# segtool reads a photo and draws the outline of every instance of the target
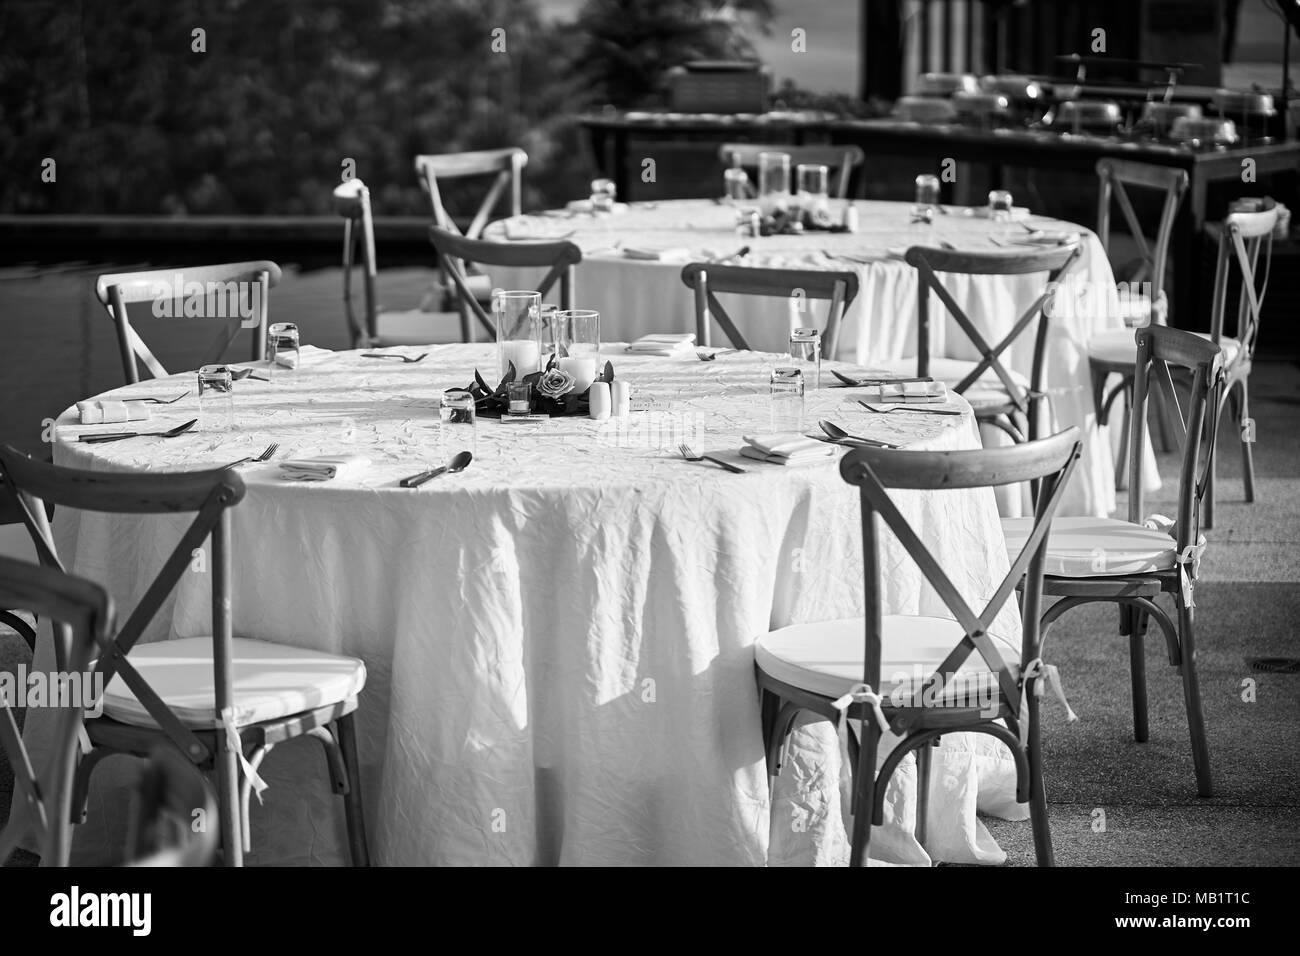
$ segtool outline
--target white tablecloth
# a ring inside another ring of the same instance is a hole
[[[910,224],[910,203],[857,201],[861,228],[853,234],[811,232],[800,236],[740,237],[734,232],[735,209],[706,200],[689,200],[627,206],[622,213],[527,216],[491,225],[485,238],[564,236],[581,246],[585,257],[577,272],[576,306],[600,311],[605,338],[627,340],[648,332],[695,330],[692,297],[680,278],[683,261],[719,258],[749,245],[751,251],[738,264],[758,267],[856,271],[861,291],[843,319],[838,358],[866,365],[916,356],[917,279],[915,270],[896,256],[908,247],[945,241],[962,250],[1005,253],[1011,246],[997,245],[1027,236],[1020,223],[994,223],[953,209],[930,225]],[[1076,283],[1053,319],[1044,373],[1051,417],[1044,435],[1076,424],[1085,435],[1085,450],[1060,513],[1106,516],[1115,509],[1112,451],[1096,426],[1086,352],[1087,339],[1098,332],[1124,327],[1117,310],[1113,273],[1099,239],[1081,226],[1035,216],[1033,227],[1078,232],[1084,237],[1081,258],[1072,271]],[[948,277],[945,285],[992,345],[1000,341],[1042,289],[1046,274],[1024,276]],[[754,348],[784,352],[790,327],[824,324],[825,303],[808,303],[808,313],[793,313],[787,301],[721,296],[721,300]],[[971,360],[981,356],[951,318],[931,324],[931,355]],[[533,289],[541,271],[490,269],[495,287]],[[1032,370],[1033,326],[1003,358],[1008,366],[1026,375]],[[667,252],[671,262],[626,258],[625,249]],[[941,302],[932,295],[931,316],[947,316]],[[1003,441],[1003,433],[986,428],[986,440]],[[1013,512],[1024,505],[1003,501],[1004,510]],[[715,326],[713,344],[725,344]],[[831,203],[836,222],[842,204]]]
[[[480,419],[475,460],[469,470],[408,491],[396,481],[443,457],[436,401],[443,388],[467,384],[476,365],[489,377],[494,361],[487,346],[443,346],[422,363],[405,365],[340,353],[310,352],[292,382],[236,384],[237,431],[84,445],[64,414],[55,461],[96,470],[155,472],[212,467],[281,443],[279,458],[361,451],[374,463],[356,479],[311,485],[282,481],[273,462],[242,468],[249,493],[233,513],[235,633],[361,657],[369,673],[358,716],[372,852],[383,864],[736,864],[844,862],[847,770],[841,746],[825,722],[804,722],[773,803],[765,775],[751,642],[772,627],[862,613],[863,587],[858,499],[831,462],[790,469],[746,460],[743,476],[678,458],[676,442],[733,455],[742,434],[770,427],[767,370],[776,357],[749,352],[702,364],[693,356],[636,359],[607,346],[617,374],[663,410],[603,423],[573,417],[520,426]],[[342,803],[330,795],[318,744],[299,740],[274,751],[261,770],[272,786],[254,812],[254,862],[340,862]],[[936,764],[930,851],[938,859],[998,862],[1003,856],[975,816],[976,808],[1021,819],[1009,755],[988,737],[948,736]],[[992,493],[984,491],[898,492],[897,500],[968,600],[982,604],[1008,567]],[[58,545],[73,571],[108,585],[124,614],[158,568],[184,521],[176,517],[117,518],[59,510]],[[807,419],[832,418],[851,431],[937,450],[976,447],[978,437],[967,404],[965,416],[872,415],[854,406],[846,389],[810,392]],[[95,859],[122,829],[124,761],[107,761],[98,769],[90,823],[79,830],[77,859]],[[891,536],[884,554],[886,613],[947,613]],[[910,761],[891,784],[890,825],[880,828],[875,851],[886,862],[928,862],[909,832],[913,806]],[[151,640],[208,632],[208,576],[190,573],[146,637]],[[166,394],[192,381],[187,374],[123,389],[117,395]],[[196,399],[154,409],[159,427],[194,417]],[[996,626],[1018,634],[1016,611],[1009,607]],[[31,713],[28,731],[38,740],[42,714]]]

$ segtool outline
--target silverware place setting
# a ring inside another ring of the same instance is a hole
[[[154,437],[171,438],[176,437],[192,429],[197,423],[198,419],[193,419],[166,431],[158,432],[127,432],[99,433],[88,435],[81,435],[78,440],[90,443],[104,443],[138,437]]]
[[[896,448],[896,444],[879,440],[851,434],[828,420],[822,420],[817,423],[827,437],[836,443],[864,445],[873,447]]]
[[[269,378],[256,374],[256,370],[251,368],[231,368],[232,381],[239,381],[248,378],[260,381],[269,382]]]
[[[135,398],[127,396],[120,399],[123,401],[136,401],[155,404],[172,404],[184,398],[190,394],[190,390],[186,390],[173,398],[167,399],[156,397],[149,397]]]
[[[697,349],[696,354],[698,359],[703,362],[714,361],[720,356],[736,353],[742,350],[736,348],[732,348],[710,353],[702,349]]]
[[[870,377],[863,379],[853,379],[836,370],[831,370],[832,374],[847,387],[868,387],[898,384],[921,383],[928,383],[934,380],[929,376],[909,377]]]
[[[471,463],[473,456],[469,451],[463,451],[456,454],[447,465],[432,469],[401,479],[400,486],[404,488],[417,488],[431,480],[444,474],[455,474],[463,471]]]
[[[964,413],[960,410],[943,409],[919,407],[915,404],[908,404],[896,405],[886,408],[878,408],[864,400],[859,399],[857,403],[870,412],[878,414],[888,414],[898,412],[910,412],[922,414],[953,416],[959,416]]]
[[[271,459],[279,447],[279,443],[271,443],[260,455],[253,457],[247,457],[231,463],[225,467],[235,467],[247,463],[258,463],[265,462]]]
[[[428,356],[429,352],[425,352],[415,357],[410,357],[405,355],[394,353],[381,353],[372,352],[368,353],[362,353],[361,357],[379,359],[399,360],[405,364],[413,364],[421,361]]]
[[[707,461],[716,464],[730,472],[738,474],[745,473],[746,470],[719,458],[707,455],[696,455],[689,445],[681,442],[678,447],[684,460],[694,462]]]

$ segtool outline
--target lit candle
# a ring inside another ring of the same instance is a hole
[[[537,342],[533,340],[511,340],[502,343],[502,366],[501,370],[503,377],[509,365],[513,362],[516,372],[516,377],[520,378],[540,369],[540,356]]]
[[[574,393],[580,394],[588,389],[596,379],[596,358],[576,357],[569,356],[557,359],[557,366],[560,370],[570,374],[575,378]]]

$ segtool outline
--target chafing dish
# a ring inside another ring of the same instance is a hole
[[[1144,104],[1142,113],[1137,125],[1139,131],[1163,139],[1170,135],[1175,122],[1180,118],[1200,119],[1202,115],[1200,106],[1192,103],[1149,101]]]
[[[1272,95],[1251,91],[1237,91],[1226,89],[1219,89],[1213,94],[1212,103],[1219,115],[1235,117],[1255,117],[1266,118],[1277,115]]]
[[[1010,114],[1010,102],[1007,96],[997,93],[983,92],[973,93],[960,91],[953,94],[951,101],[960,121],[977,125],[988,125],[1000,122]]]
[[[1010,102],[1021,105],[1042,101],[1049,92],[1044,85],[1027,76],[1019,75],[986,75],[980,79],[980,87],[984,92],[999,94],[1007,97]]]
[[[1193,146],[1229,146],[1238,142],[1239,138],[1235,124],[1230,120],[1219,118],[1200,118],[1182,117],[1174,121],[1171,132],[1171,139]]]
[[[958,92],[978,92],[979,86],[975,75],[966,73],[935,73],[923,73],[918,79],[915,91],[915,95],[933,97],[946,97]]]
[[[927,96],[902,96],[896,103],[892,114],[895,119],[921,123],[950,123],[956,119],[956,110],[951,100]]]
[[[1081,133],[1083,132],[1108,134],[1117,132],[1122,120],[1122,110],[1117,102],[1105,100],[1069,100],[1056,104],[1044,117],[1044,123],[1057,131]]]

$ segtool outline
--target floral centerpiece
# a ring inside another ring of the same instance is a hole
[[[572,373],[559,367],[556,355],[552,354],[543,369],[523,376],[519,381],[532,386],[530,413],[554,416],[588,415],[590,386],[581,392],[576,391],[576,379]],[[482,417],[499,418],[507,412],[509,407],[508,386],[516,382],[517,372],[512,361],[499,384],[495,388],[491,388],[476,369],[474,376],[474,382],[464,390],[474,397],[477,414]],[[613,364],[607,361],[592,383],[612,383],[614,379]]]
[[[778,208],[760,218],[759,235],[764,236],[798,234],[808,231],[841,232],[849,231],[844,225],[835,222],[826,208],[798,209]]]

